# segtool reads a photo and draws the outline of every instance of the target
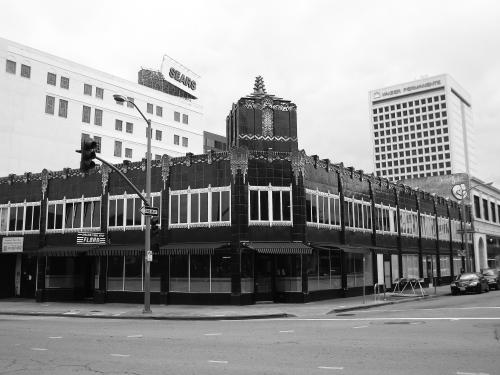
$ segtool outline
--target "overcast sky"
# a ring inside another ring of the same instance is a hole
[[[371,138],[368,109],[368,90],[409,81],[425,75],[450,74],[471,95],[476,139],[477,177],[500,185],[500,60],[500,1],[401,1],[259,1],[179,0],[93,1],[11,1],[1,0],[0,36],[136,82],[139,67],[160,69],[163,54],[168,54],[201,76],[199,83],[207,130],[224,134],[226,117],[233,102],[252,91],[255,76],[263,75],[267,92],[292,101],[298,105],[299,146],[307,152],[369,172],[373,171]]]

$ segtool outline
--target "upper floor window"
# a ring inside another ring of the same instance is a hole
[[[182,146],[184,147],[188,147],[188,138],[186,137],[182,137]]]
[[[56,74],[49,72],[47,74],[47,84],[55,86],[56,84],[57,77]]]
[[[102,138],[98,136],[95,136],[93,137],[95,142],[96,142],[96,153],[101,153]]]
[[[13,203],[0,205],[0,233],[7,234],[11,232],[24,233],[39,230],[40,222],[40,202],[24,202],[20,203]]]
[[[6,60],[6,72],[13,74],[16,74],[16,61]]]
[[[126,228],[133,229],[141,229],[145,224],[144,217],[140,212],[143,202],[136,194],[125,194],[121,195],[109,196],[108,205],[108,224],[109,230],[122,230]],[[152,204],[155,207],[161,207],[161,192],[151,192]],[[161,218],[161,213],[158,217]]]
[[[403,236],[418,237],[419,234],[418,229],[418,212],[410,210],[400,209],[400,217],[401,235]]]
[[[96,89],[95,94],[96,98],[103,99],[104,91],[104,89],[99,87],[96,87]]]
[[[392,207],[381,203],[382,204],[375,204],[376,215],[377,219],[376,226],[376,231],[381,233],[392,234],[397,234],[397,228],[396,223],[397,211],[396,207]]]
[[[126,122],[126,132],[129,133],[133,133],[133,123],[129,122]]]
[[[473,202],[474,200],[474,207],[475,217],[477,218],[481,218],[481,213],[480,200],[479,196],[474,195]]]
[[[68,110],[68,101],[66,100],[60,99],[59,102],[59,111],[58,113],[59,117],[67,118]]]
[[[92,94],[92,85],[88,84],[84,84],[84,95],[88,95],[91,96]]]
[[[344,201],[346,220],[346,229],[360,230],[369,231],[372,229],[371,204],[369,201],[365,201],[353,198],[345,197]]]
[[[188,116],[187,114],[183,114],[182,117],[182,123],[184,124],[188,124]]]
[[[30,78],[31,74],[31,67],[27,65],[21,64],[21,76],[26,78]]]
[[[130,158],[131,160],[132,156],[132,149],[130,148],[125,148],[125,158]]]
[[[231,207],[230,194],[230,186],[220,187],[211,187],[210,184],[208,188],[180,190],[174,191],[170,191],[170,214],[169,227],[182,227],[186,228],[206,226],[206,227],[217,226],[230,226],[231,222],[230,207]]]
[[[180,122],[180,112],[174,111],[174,121],[179,122]]]
[[[102,126],[103,112],[101,109],[95,109],[94,123],[95,125]]]
[[[483,198],[483,206],[484,220],[489,220],[489,205],[488,200]]]
[[[46,98],[45,113],[54,115],[55,103],[55,97],[47,95]]]
[[[115,141],[114,146],[114,156],[117,157],[121,157],[122,155],[122,142],[120,141]]]
[[[450,237],[450,232],[449,219],[444,217],[439,217],[437,218],[438,222],[438,231],[439,239],[443,241],[449,241]]]
[[[179,145],[180,143],[180,139],[179,135],[174,135],[174,145]]]
[[[162,139],[162,131],[160,130],[156,130],[155,135],[155,139],[159,141],[163,140]]]
[[[115,130],[119,131],[123,131],[122,130],[123,121],[118,119],[115,119]]]
[[[101,197],[92,197],[86,198],[85,197],[74,199],[66,199],[53,201],[49,201],[47,207],[47,226],[46,228],[48,232],[75,232],[83,228],[98,230],[100,229],[100,219]]]
[[[153,108],[154,108],[153,104],[149,103],[147,103],[147,113],[153,114]]]
[[[496,204],[493,202],[490,203],[491,211],[491,221],[493,222],[497,222],[496,213]]]
[[[292,226],[291,186],[284,187],[280,186],[273,186],[270,184],[267,186],[248,186],[249,204],[249,225],[263,225],[267,226],[280,225]]]
[[[312,224],[314,226],[328,226],[340,228],[341,223],[340,206],[340,196],[328,192],[328,193],[317,190],[306,189],[306,221],[308,225]]]
[[[436,217],[433,215],[425,214],[421,214],[420,216],[421,230],[421,234],[422,238],[435,239],[436,239]]]
[[[60,81],[60,87],[64,89],[69,89],[69,79],[70,78],[61,76]]]
[[[160,106],[156,106],[156,115],[160,117],[162,117],[163,112],[163,108]]]

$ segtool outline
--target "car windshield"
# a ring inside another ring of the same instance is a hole
[[[495,274],[493,270],[483,270],[483,275],[490,276],[495,276]]]
[[[477,275],[469,273],[470,274],[464,274],[460,275],[459,279],[462,280],[468,280],[477,279],[478,277]]]

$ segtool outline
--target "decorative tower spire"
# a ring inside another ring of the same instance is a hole
[[[265,83],[264,85],[263,77],[261,76],[257,76],[255,80],[254,89],[254,94],[258,94],[256,95],[262,94],[266,94]]]

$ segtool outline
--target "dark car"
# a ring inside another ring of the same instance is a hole
[[[477,293],[488,292],[489,290],[488,282],[484,276],[480,273],[464,273],[456,277],[456,279],[450,284],[452,295],[456,295],[462,293],[473,292]]]
[[[487,268],[489,269],[484,269],[482,270],[482,274],[486,279],[488,281],[489,289],[493,289],[498,290],[500,287],[500,272],[496,269],[491,269]]]

